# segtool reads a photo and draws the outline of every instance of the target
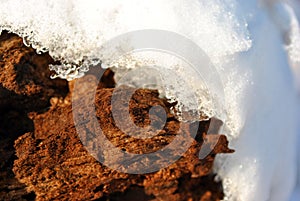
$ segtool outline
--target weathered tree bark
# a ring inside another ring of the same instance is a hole
[[[121,131],[116,125],[113,118],[111,108],[111,99],[114,88],[113,73],[107,70],[96,91],[95,102],[96,116],[103,132],[106,136],[115,146],[132,153],[142,154],[157,151],[171,142],[178,134],[180,126],[185,137],[190,137],[192,127],[199,125],[196,138],[192,139],[192,144],[185,154],[175,163],[157,172],[137,175],[121,173],[103,165],[91,156],[83,145],[74,124],[71,99],[72,91],[72,84],[61,80],[51,80],[47,65],[54,62],[47,54],[37,55],[32,48],[25,47],[19,37],[11,34],[4,33],[0,38],[0,156],[2,160],[0,164],[0,200],[123,200],[203,200],[219,200],[223,198],[222,182],[215,182],[212,167],[215,156],[219,153],[231,153],[225,135],[209,137],[211,141],[218,141],[212,152],[204,160],[199,160],[198,153],[203,143],[203,138],[206,133],[210,123],[209,121],[190,124],[179,122],[171,112],[171,105],[165,100],[158,97],[158,93],[154,90],[140,89],[135,92],[129,104],[129,110],[132,121],[139,127],[145,127],[150,124],[149,109],[153,106],[160,105],[167,113],[167,121],[163,129],[154,137],[143,140],[134,138],[128,135],[132,130]],[[82,112],[80,105],[86,97],[78,97],[77,111]],[[95,128],[89,128],[89,124],[85,124],[85,136]],[[156,163],[163,163],[163,159],[158,159]],[[128,162],[132,162],[133,158],[127,158]],[[118,160],[122,155],[115,155]],[[126,93],[126,89],[119,93]],[[158,117],[155,121],[161,121]]]

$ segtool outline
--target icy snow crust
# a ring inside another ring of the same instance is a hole
[[[39,0],[1,0],[0,13],[0,30],[8,30],[22,36],[25,44],[30,45],[40,52],[48,51],[51,56],[63,64],[50,67],[56,71],[58,77],[71,79],[82,76],[89,69],[90,65],[97,65],[100,60],[104,61],[103,66],[109,67],[112,63],[104,63],[110,58],[102,58],[102,45],[117,36],[131,31],[147,29],[157,29],[175,32],[193,40],[208,56],[215,67],[223,84],[225,100],[223,104],[226,118],[225,132],[230,140],[230,144],[236,151],[233,155],[218,156],[215,169],[223,183],[226,196],[225,200],[252,201],[280,201],[289,200],[296,181],[296,160],[297,122],[299,125],[299,102],[297,98],[291,68],[296,76],[300,74],[299,66],[299,28],[297,19],[292,8],[284,2],[267,0],[263,1],[221,0],[200,1],[196,0],[127,0],[91,1],[74,0],[70,1],[54,0],[43,1]],[[143,54],[131,57],[113,64],[120,81],[129,64],[135,63],[129,67],[135,68],[137,60],[143,60]],[[189,87],[203,84],[194,79],[192,74],[187,73],[191,78]],[[173,86],[173,90],[186,91],[185,86]],[[210,100],[203,98],[204,107],[211,107]],[[218,111],[213,111],[207,114],[214,115]],[[171,80],[167,73],[166,80]],[[198,96],[205,95],[205,91]],[[296,1],[291,0],[294,6]],[[164,92],[168,95],[168,89]]]

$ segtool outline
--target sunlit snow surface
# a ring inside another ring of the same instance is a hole
[[[0,29],[12,31],[23,37],[25,43],[32,45],[39,52],[48,51],[53,58],[62,62],[63,66],[53,66],[59,77],[71,79],[77,76],[82,76],[90,64],[96,64],[101,58],[101,48],[102,44],[118,35],[131,31],[146,29],[160,29],[176,32],[193,40],[198,46],[202,48],[212,61],[223,82],[226,101],[223,105],[226,111],[227,118],[225,131],[230,141],[230,146],[236,150],[234,154],[223,156],[218,156],[215,169],[223,183],[227,200],[256,201],[279,201],[290,200],[292,193],[294,201],[300,199],[294,191],[297,175],[297,131],[299,135],[299,111],[300,102],[295,89],[296,82],[300,89],[300,52],[300,35],[296,16],[300,11],[292,9],[299,7],[296,0],[287,2],[272,0],[259,1],[249,0],[211,0],[207,1],[187,0],[102,0],[90,1],[75,0],[71,1],[53,0],[44,1],[38,0],[1,0],[0,11]]]

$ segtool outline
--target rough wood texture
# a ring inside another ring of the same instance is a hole
[[[95,103],[96,115],[102,130],[108,139],[116,146],[126,151],[139,154],[152,152],[160,149],[172,141],[179,131],[179,126],[183,127],[182,131],[186,137],[190,137],[190,130],[199,123],[196,139],[192,139],[192,144],[186,153],[174,164],[155,173],[136,175],[121,173],[106,167],[93,158],[82,144],[74,125],[71,101],[71,92],[74,84],[59,80],[54,81],[49,79],[50,72],[46,69],[49,62],[53,62],[48,55],[36,55],[33,49],[24,46],[21,39],[14,35],[5,33],[0,38],[0,153],[1,160],[0,167],[0,200],[126,200],[168,200],[172,201],[181,200],[220,200],[223,196],[221,182],[215,182],[212,167],[216,153],[231,153],[225,136],[210,136],[211,142],[218,140],[217,144],[210,155],[203,160],[198,160],[198,153],[203,143],[203,138],[208,128],[210,122],[195,122],[190,125],[178,121],[170,111],[171,105],[165,100],[159,98],[157,91],[144,89],[137,90],[132,97],[129,105],[131,118],[137,126],[144,127],[150,125],[149,110],[152,106],[159,105],[167,111],[167,122],[163,129],[155,137],[145,140],[137,139],[127,135],[131,132],[130,127],[123,132],[116,126],[111,114],[111,98],[114,88],[113,73],[107,70],[96,92]],[[77,108],[80,114],[80,105],[85,97],[78,97],[78,103]],[[88,124],[86,124],[86,133],[90,132]],[[160,123],[161,119],[158,118],[154,120]],[[119,93],[126,93],[126,89]],[[116,159],[123,156],[116,155]],[[163,163],[163,159],[156,162]],[[133,162],[129,157],[128,161]]]

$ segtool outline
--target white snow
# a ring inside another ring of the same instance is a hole
[[[245,67],[251,68],[253,85],[251,87],[250,93],[244,94],[247,98],[242,107],[250,108],[245,118],[245,124],[238,139],[233,140],[231,144],[238,151],[231,156],[220,157],[219,164],[217,171],[227,185],[228,191],[238,200],[260,200],[279,201],[288,200],[295,184],[296,180],[296,155],[297,125],[298,121],[297,114],[299,106],[299,101],[293,88],[293,81],[288,62],[288,57],[281,45],[283,40],[283,36],[278,23],[272,23],[275,16],[272,16],[264,10],[255,9],[256,11],[255,17],[249,23],[249,27],[253,42],[252,48],[241,56],[240,61],[247,64]],[[284,9],[284,4],[276,5],[276,9]],[[234,200],[232,197],[228,200]]]
[[[106,0],[74,0],[70,1],[54,0],[0,0],[0,32],[5,29],[16,33],[23,37],[25,43],[33,46],[39,52],[48,51],[53,58],[62,62],[62,66],[52,66],[58,77],[69,79],[82,76],[90,64],[96,64],[101,60],[105,61],[110,58],[103,58],[102,45],[116,36],[130,31],[146,29],[158,29],[172,31],[188,37],[204,50],[216,68],[224,86],[225,101],[222,106],[226,112],[226,123],[224,131],[230,140],[230,146],[236,150],[235,154],[218,156],[215,169],[223,183],[226,196],[225,200],[252,201],[271,201],[300,200],[299,193],[292,191],[295,187],[297,175],[297,148],[297,135],[300,135],[299,121],[300,111],[300,101],[294,84],[297,82],[300,90],[300,36],[298,20],[300,10],[293,11],[300,4],[295,0],[282,1],[278,0],[212,0],[208,1],[192,0]],[[189,86],[195,87],[203,83],[187,72],[191,79],[187,81]],[[122,62],[134,62],[130,59],[120,62],[118,76],[122,75]],[[173,90],[184,91],[184,86],[173,86]],[[183,95],[183,99],[188,99],[188,95]],[[209,114],[217,114],[216,110]],[[168,74],[163,75],[169,80]],[[139,59],[142,55],[133,59]]]

